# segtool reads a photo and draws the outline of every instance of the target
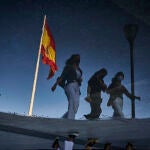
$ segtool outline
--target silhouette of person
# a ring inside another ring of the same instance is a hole
[[[56,150],[60,150],[59,138],[56,138],[53,143],[52,146],[53,149]]]
[[[119,117],[123,118],[124,116],[123,111],[122,113],[123,107],[123,94],[124,94],[131,99],[131,100],[136,99],[140,100],[140,97],[133,95],[130,93],[129,92],[126,88],[127,87],[123,86],[121,82],[122,82],[123,79],[124,81],[124,73],[122,72],[117,72],[113,78],[112,77],[112,82],[109,86],[107,90],[107,93],[111,94],[110,95],[110,97],[108,101],[107,106],[112,106],[113,110],[114,110],[113,117]]]
[[[93,74],[91,78],[89,79],[87,89],[87,98],[86,96],[85,100],[90,103],[91,111],[89,114],[85,115],[84,115],[86,119],[95,119],[99,118],[100,115],[102,111],[100,106],[102,102],[101,93],[101,91],[105,92],[107,88],[106,84],[105,84],[103,79],[107,74],[107,70],[104,68],[101,69]]]
[[[111,143],[107,142],[109,143],[105,143],[104,148],[104,150],[111,150]]]
[[[73,150],[73,149],[75,138],[80,134],[76,133],[71,133],[73,134],[69,134],[68,137],[64,142],[64,150]]]
[[[73,54],[68,60],[67,58],[66,64],[60,77],[58,77],[56,82],[54,84],[51,89],[53,92],[59,84],[64,90],[68,100],[68,110],[63,116],[63,118],[71,119],[75,119],[75,115],[77,112],[79,105],[80,92],[80,88],[82,80],[82,71],[79,66],[80,62],[80,55],[78,54]]]
[[[86,145],[85,146],[85,150],[92,150],[94,145],[96,144],[98,140],[95,138],[88,138],[88,141]]]
[[[128,142],[125,148],[125,150],[133,150],[133,144],[129,142]]]

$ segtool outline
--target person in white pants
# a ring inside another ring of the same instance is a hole
[[[119,117],[124,118],[123,109],[123,98],[119,97],[115,97],[117,98],[112,102],[112,106],[114,110],[113,117]]]
[[[55,90],[57,85],[60,85],[64,90],[68,100],[68,110],[63,116],[63,118],[71,119],[75,119],[75,115],[77,112],[79,105],[80,92],[80,88],[82,80],[82,71],[79,66],[80,60],[80,55],[78,54],[73,54],[66,62],[66,64],[61,75],[57,80],[56,83],[51,87],[52,91],[54,91]]]
[[[113,79],[112,77],[112,82],[109,86],[107,90],[107,93],[111,94],[110,95],[110,97],[108,101],[107,106],[112,106],[113,110],[114,110],[113,117],[117,117],[124,118],[123,109],[123,94],[124,94],[132,100],[136,99],[140,100],[140,97],[138,96],[133,95],[130,93],[129,92],[121,83],[124,78],[124,73],[122,72],[117,72],[115,76],[114,77]]]
[[[64,142],[64,150],[73,150],[74,142],[76,137],[79,136],[79,133],[75,132],[76,133],[69,134],[68,137]]]

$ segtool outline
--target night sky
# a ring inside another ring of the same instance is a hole
[[[33,110],[33,115],[55,118],[60,118],[67,109],[67,99],[62,89],[59,86],[54,93],[50,90],[55,81],[62,71],[66,60],[70,55],[78,53],[81,57],[81,67],[83,71],[83,82],[81,88],[80,104],[76,119],[82,118],[84,114],[90,112],[90,108],[88,103],[83,99],[86,95],[87,82],[88,80],[94,72],[104,67],[108,70],[108,75],[104,79],[107,85],[109,85],[114,74],[119,71],[123,71],[125,75],[123,83],[129,91],[131,91],[130,68],[130,53],[128,41],[125,38],[123,30],[124,25],[130,23],[138,23],[139,29],[134,45],[134,56],[135,78],[135,93],[137,96],[141,96],[141,101],[135,101],[136,111],[136,118],[150,118],[150,97],[149,93],[150,89],[150,71],[149,67],[150,63],[150,27],[149,25],[128,13],[114,4],[109,0],[25,0],[14,0],[10,1],[6,0],[0,0],[0,6],[0,71],[0,111],[5,112],[15,112],[19,114],[27,115],[31,96],[35,69],[42,30],[44,15],[47,15],[47,20],[55,40],[56,48],[56,61],[59,69],[51,80],[46,79],[49,70],[49,66],[42,64],[41,59],[39,70]],[[111,107],[106,106],[108,95],[104,92],[102,95],[103,100],[102,105],[103,111],[101,117],[106,118],[111,117],[113,112]],[[125,117],[129,118],[131,115],[131,101],[124,95],[124,110]]]

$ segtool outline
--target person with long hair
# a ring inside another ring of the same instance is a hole
[[[101,91],[105,92],[107,88],[106,84],[105,84],[103,79],[107,74],[107,70],[104,68],[101,69],[93,74],[91,78],[89,79],[87,89],[87,98],[86,96],[85,100],[90,103],[91,111],[89,114],[84,115],[85,118],[88,119],[98,119],[102,111],[101,106],[102,100],[101,95]]]
[[[52,146],[53,150],[60,150],[61,149],[60,146],[59,142],[59,138],[57,137],[52,144]]]
[[[82,80],[82,71],[79,66],[80,62],[80,55],[78,54],[74,54],[68,59],[67,60],[65,66],[62,73],[60,77],[58,77],[56,82],[54,84],[51,89],[53,92],[59,84],[64,90],[68,100],[68,110],[63,116],[63,118],[71,119],[75,119],[75,115],[77,112],[79,105],[80,92],[80,88]]]
[[[113,78],[112,77],[112,81],[111,84],[108,86],[107,93],[111,94],[110,95],[110,97],[108,101],[107,106],[112,106],[113,110],[114,110],[113,117],[119,117],[124,118],[123,109],[123,94],[124,94],[129,98],[132,100],[136,99],[140,100],[140,97],[138,96],[133,95],[128,91],[124,85],[122,85],[122,81],[124,80],[124,73],[122,72],[117,72]]]

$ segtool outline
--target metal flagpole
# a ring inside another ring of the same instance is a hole
[[[29,109],[28,116],[32,116],[33,105],[34,101],[35,92],[36,88],[36,84],[38,75],[39,65],[40,60],[41,48],[42,41],[44,29],[46,19],[46,15],[45,14],[44,19],[42,30],[42,33],[39,47],[38,56],[37,60],[35,73],[33,85],[31,98],[30,103]]]

